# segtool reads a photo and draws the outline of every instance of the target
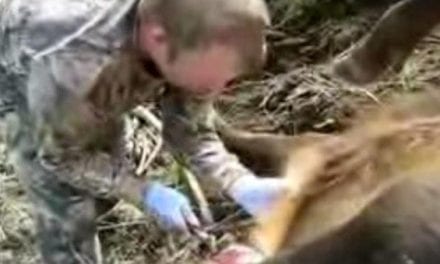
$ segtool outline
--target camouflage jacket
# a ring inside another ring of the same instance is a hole
[[[3,0],[0,17],[0,68],[7,69],[8,74],[22,77],[25,81],[17,89],[19,95],[24,99],[19,108],[21,114],[19,130],[28,140],[14,147],[18,149],[23,148],[36,150],[39,161],[51,171],[55,171],[61,180],[100,197],[118,196],[121,186],[135,184],[135,182],[123,183],[128,178],[133,178],[132,168],[119,161],[120,149],[116,143],[120,141],[122,132],[121,114],[140,101],[151,100],[162,83],[162,79],[152,76],[146,76],[145,84],[133,88],[139,91],[126,98],[115,97],[110,90],[106,106],[113,106],[121,111],[105,111],[110,109],[92,109],[85,98],[90,94],[91,84],[102,69],[111,63],[126,40],[131,37],[134,25],[137,0],[48,0],[38,1],[16,0]],[[165,120],[165,135],[174,153],[188,156],[193,170],[202,178],[214,180],[222,190],[239,176],[249,174],[234,157],[226,151],[209,121],[209,116],[213,111],[211,102],[179,101],[167,100],[177,105],[166,108]],[[175,117],[182,117],[192,129],[180,130],[172,126]],[[113,70],[118,74],[117,64]]]
[[[239,178],[244,177],[256,177],[251,171],[241,164],[236,156],[228,152],[216,131],[215,124],[219,120],[211,100],[202,100],[190,97],[177,91],[169,90],[161,103],[164,124],[163,133],[166,142],[170,148],[171,152],[190,168],[193,172],[200,180],[205,191],[210,195],[229,194],[231,185]]]

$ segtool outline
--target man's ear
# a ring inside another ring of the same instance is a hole
[[[138,43],[140,49],[151,56],[151,55],[166,52],[168,44],[168,38],[165,30],[163,26],[158,23],[154,22],[143,22],[138,25],[137,39]]]

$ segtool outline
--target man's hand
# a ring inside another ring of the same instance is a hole
[[[288,190],[286,182],[282,179],[278,178],[260,178],[250,176],[246,177],[241,177],[233,183],[228,192],[231,197],[249,213],[254,216],[263,214],[269,211],[283,194],[286,194]]]
[[[171,188],[156,182],[154,182],[145,189],[144,196],[144,208],[158,218],[159,222],[164,228],[174,230],[185,232],[188,232],[189,228],[201,226],[200,225],[199,221],[192,209],[189,201],[183,194]]]
[[[222,125],[218,118],[210,102],[199,102],[174,94],[170,94],[163,100],[162,107],[164,118],[164,137],[175,153],[181,153],[189,158],[191,168],[198,177],[211,179],[220,186],[222,192],[224,192],[240,205],[249,213],[254,216],[267,209],[285,192],[287,192],[287,188],[284,180],[280,179],[270,178],[265,179],[256,177],[253,173],[241,164],[235,156],[229,153],[216,133],[215,128],[215,122],[220,122],[218,125]]]

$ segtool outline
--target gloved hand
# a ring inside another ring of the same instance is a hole
[[[144,197],[144,204],[145,210],[156,216],[163,228],[167,229],[176,230],[188,233],[189,227],[200,227],[200,222],[192,209],[189,201],[183,194],[169,187],[163,185],[157,182],[153,182],[145,189],[143,197]]]
[[[230,196],[250,214],[254,216],[260,215],[270,210],[279,197],[287,193],[288,189],[286,182],[280,178],[259,178],[251,176],[246,176],[238,179],[231,185],[228,192]]]

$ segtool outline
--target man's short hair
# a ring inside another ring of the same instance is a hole
[[[152,19],[160,23],[165,29],[170,39],[172,45],[176,48],[193,48],[202,45],[212,39],[218,31],[225,30],[247,30],[257,27],[262,29],[270,23],[269,13],[264,0],[141,0],[138,10],[138,14],[141,20],[147,21]]]

